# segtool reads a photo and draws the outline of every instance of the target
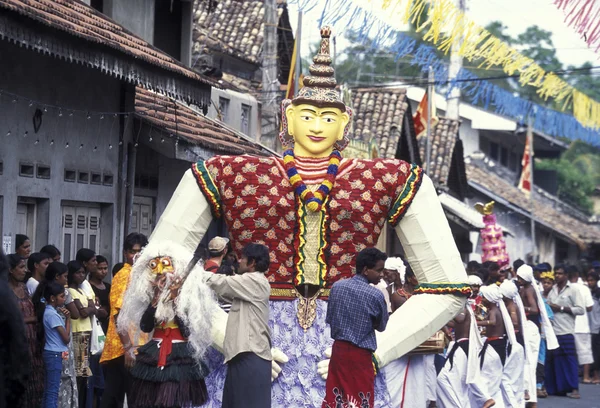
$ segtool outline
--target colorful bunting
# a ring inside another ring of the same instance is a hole
[[[532,117],[534,129],[550,136],[581,140],[596,146],[600,146],[600,134],[593,129],[600,120],[600,104],[574,89],[570,97],[564,95],[567,88],[560,82],[555,82],[554,90],[550,91],[555,75],[550,73],[546,76],[551,78],[547,84],[540,87],[538,91],[553,95],[565,104],[572,100],[575,116],[570,115],[537,105],[491,83],[481,79],[463,67],[453,80],[448,81],[448,73],[447,62],[437,56],[435,49],[424,44],[418,45],[416,41],[400,31],[393,29],[362,6],[354,4],[352,0],[331,0],[326,11],[323,12],[319,25],[328,24],[354,30],[360,41],[374,48],[385,47],[396,54],[396,60],[412,55],[411,64],[418,66],[425,74],[431,65],[438,85],[448,84],[448,93],[455,87],[460,88],[464,99],[472,104],[482,104],[485,109],[492,110],[501,115],[521,121],[528,116]],[[410,21],[417,25],[423,32],[430,20],[424,15],[425,5],[421,0],[403,0],[407,3],[404,9],[410,16]],[[503,44],[489,37],[487,41],[483,41],[478,55],[492,55],[491,50],[503,48]],[[520,82],[533,83],[536,69],[535,65],[521,73]],[[379,33],[385,33],[385,38],[380,37],[376,40],[369,40],[370,31],[363,31],[365,26]],[[470,34],[480,30],[472,23],[462,19],[461,23]],[[318,4],[318,0],[304,0],[302,5],[314,7]],[[440,9],[433,13],[431,21],[437,21]],[[391,9],[390,14],[398,11],[398,1],[394,1],[395,6]],[[384,6],[391,7],[392,0],[383,0]],[[289,3],[296,3],[301,7],[299,0],[288,0]],[[435,29],[429,35],[434,37]],[[512,70],[512,65],[507,66]]]
[[[446,54],[456,45],[461,56],[470,61],[481,62],[481,68],[501,67],[507,75],[517,75],[521,85],[529,85],[537,88],[540,96],[545,99],[552,98],[559,102],[564,109],[572,107],[574,117],[583,126],[594,129],[600,128],[600,103],[577,90],[553,73],[547,72],[536,63],[473,22],[450,0],[371,0],[370,5],[378,6],[389,17],[389,21],[398,21],[398,27],[390,26],[365,8],[365,4],[347,0],[330,0],[321,16],[320,25],[327,24],[354,30],[358,33],[358,38],[363,41],[377,33],[376,39],[371,41],[377,46],[392,44],[391,49],[401,50],[395,42],[401,25],[410,22],[415,25],[425,41],[430,42]],[[477,99],[488,103],[499,97],[492,84],[477,86],[476,94]],[[289,0],[289,3],[297,3],[300,9],[313,8],[320,4],[319,0]],[[434,62],[438,60],[434,53],[422,53],[414,56],[418,66],[425,63],[427,58]],[[436,71],[436,78],[444,78],[448,75],[439,75]],[[583,0],[571,0],[580,4]],[[574,125],[568,125],[569,129],[575,129]],[[430,14],[426,15],[428,5]],[[587,135],[578,138],[587,139]],[[420,46],[416,51],[423,51]],[[572,138],[577,136],[563,135]]]

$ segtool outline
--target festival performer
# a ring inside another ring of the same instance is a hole
[[[152,333],[152,340],[139,348],[131,374],[133,378],[131,392],[136,408],[160,408],[198,407],[205,403],[208,396],[204,378],[209,373],[205,361],[205,354],[211,343],[210,337],[212,317],[218,306],[213,294],[203,281],[205,272],[195,268],[190,271],[188,252],[171,243],[164,243],[162,249],[164,256],[143,250],[133,267],[130,281],[118,320],[118,331],[125,336],[132,332],[132,326],[137,326],[145,333]]]
[[[331,329],[331,335],[334,340],[329,371],[326,383],[326,394],[321,408],[333,408],[339,406],[374,406],[375,390],[374,391],[375,373],[372,357],[377,345],[375,331],[384,332],[388,319],[387,307],[382,293],[369,284],[377,285],[382,278],[387,255],[375,248],[366,248],[359,252],[356,259],[356,273],[352,278],[336,282],[333,286],[330,294],[326,320]]]
[[[283,119],[281,137],[286,149],[283,157],[219,156],[195,164],[184,176],[153,232],[149,249],[159,254],[163,242],[178,242],[192,254],[214,218],[222,218],[227,225],[233,249],[239,253],[250,242],[263,244],[271,249],[271,265],[267,274],[271,287],[269,326],[273,335],[273,371],[272,398],[281,407],[312,407],[321,405],[325,394],[325,383],[319,379],[318,366],[321,362],[321,376],[327,375],[328,361],[325,352],[333,343],[325,319],[329,293],[334,282],[353,276],[356,254],[365,247],[375,245],[387,220],[393,226],[420,283],[419,295],[411,297],[403,307],[392,316],[386,330],[377,337],[376,363],[382,368],[422,343],[447,322],[463,307],[468,289],[464,268],[432,182],[419,167],[396,159],[343,159],[340,152],[347,145],[352,112],[344,104],[335,88],[336,83],[329,53],[330,29],[323,28],[320,49],[297,97],[283,102]],[[226,368],[215,356],[214,369],[207,379],[210,407],[220,407]],[[221,351],[228,315],[223,312],[214,317],[213,344]],[[376,404],[380,408],[390,406],[385,376],[377,375],[375,384]],[[406,324],[420,315],[419,324]]]
[[[486,328],[486,339],[481,354],[481,374],[485,382],[487,390],[496,403],[495,407],[505,407],[502,383],[504,368],[506,364],[507,352],[507,346],[517,344],[514,329],[510,315],[504,303],[502,295],[499,288],[496,284],[482,286],[480,292],[483,298],[482,303],[488,310],[488,320],[477,322],[478,326],[482,326]]]
[[[402,282],[404,278],[406,267],[401,257],[388,257],[385,262],[384,273],[383,278],[377,286],[384,293],[384,297],[388,308],[388,313],[392,314],[391,297],[398,288],[402,287]]]
[[[525,388],[526,392],[525,397],[531,405],[537,404],[537,388],[536,371],[541,338],[540,333],[540,327],[545,336],[547,349],[552,350],[558,348],[558,343],[551,323],[545,308],[544,301],[541,294],[531,266],[524,264],[517,269],[517,283],[520,288],[520,293],[527,319],[523,329],[523,333],[527,350],[526,352],[527,360],[526,367],[528,371],[525,374]]]
[[[468,302],[474,312],[475,312],[481,303],[481,297],[479,293],[480,288],[483,284],[481,278],[477,275],[468,275],[468,282],[470,286],[473,294],[469,297]]]
[[[518,288],[514,282],[510,280],[505,280],[499,287],[514,328],[516,342],[510,346],[503,372],[502,387],[504,402],[507,407],[521,407],[525,406],[525,399],[524,378],[525,372],[526,356],[524,348],[523,325],[526,321],[526,317],[521,299],[519,295]]]
[[[437,407],[442,408],[462,408],[481,407],[486,408],[494,406],[495,402],[489,395],[480,373],[480,364],[479,353],[483,346],[473,311],[468,304],[449,324],[454,330],[455,340],[447,355],[446,362],[437,377]]]

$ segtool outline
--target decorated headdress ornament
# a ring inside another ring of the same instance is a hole
[[[282,101],[282,130],[279,135],[281,143],[285,147],[291,147],[293,143],[293,138],[288,132],[288,125],[285,110],[290,105],[310,104],[321,108],[326,107],[335,107],[348,114],[350,119],[344,130],[344,138],[334,144],[334,149],[340,151],[344,149],[349,143],[348,134],[352,121],[352,110],[344,104],[339,91],[336,89],[337,83],[334,74],[335,74],[330,53],[330,44],[331,28],[327,26],[320,29],[321,41],[319,52],[313,57],[313,64],[309,66],[310,75],[303,77],[303,86],[296,97],[291,100],[287,99]]]
[[[481,229],[480,234],[482,241],[482,262],[490,261],[498,263],[501,269],[509,264],[509,257],[506,248],[506,243],[504,239],[502,228],[497,223],[495,214],[493,214],[494,201],[490,202],[485,204],[479,203],[475,204],[475,209],[483,215],[484,228]]]
[[[558,348],[558,342],[551,323],[547,314],[545,304],[535,279],[532,267],[526,264],[525,264],[517,269],[517,276],[531,284],[536,294],[536,298],[541,318],[542,327],[545,335],[548,349],[551,350]]]
[[[555,280],[554,272],[552,271],[545,271],[547,272],[542,272],[540,275],[540,279],[549,279],[553,281]]]

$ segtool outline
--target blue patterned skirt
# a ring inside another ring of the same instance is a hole
[[[334,343],[330,336],[329,326],[325,322],[327,307],[327,301],[317,300],[317,315],[312,325],[306,332],[300,327],[296,316],[298,300],[291,301],[271,301],[269,326],[271,330],[273,348],[278,348],[289,357],[289,362],[281,365],[282,371],[276,381],[272,383],[272,408],[283,407],[307,408],[320,407],[325,396],[325,381],[317,374],[317,363],[325,358],[324,351]],[[209,365],[211,372],[206,380],[209,398],[203,407],[220,408],[226,372],[226,366],[220,353],[213,350],[209,353]],[[383,374],[379,373],[375,380],[375,407],[380,408],[391,407],[389,395]]]

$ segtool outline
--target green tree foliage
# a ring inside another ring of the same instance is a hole
[[[560,159],[548,159],[536,161],[536,167],[539,169],[556,171],[558,176],[558,197],[589,212],[593,210],[593,204],[590,197],[596,186],[600,185],[600,151],[581,141],[577,141],[572,143],[568,150],[563,153]]]

